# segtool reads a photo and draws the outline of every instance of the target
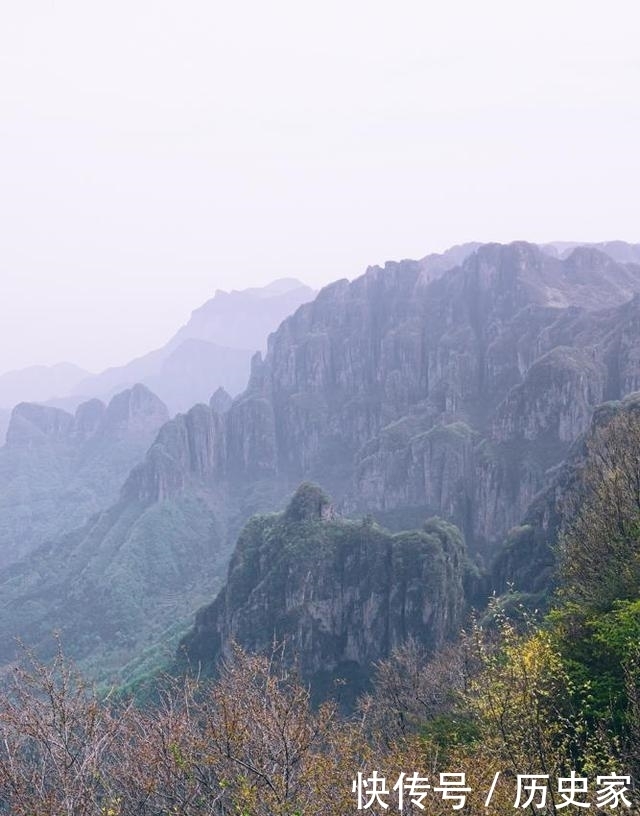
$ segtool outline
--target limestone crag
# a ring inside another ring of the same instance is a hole
[[[49,538],[54,538],[83,524],[92,514],[104,509],[117,499],[121,485],[134,464],[143,456],[160,428],[167,422],[169,415],[163,403],[144,386],[138,385],[114,397],[107,405],[96,399],[84,403],[72,414],[57,408],[24,402],[14,408],[9,425],[6,444],[0,451],[0,565],[10,563],[27,554]]]
[[[589,456],[589,446],[599,429],[605,428],[619,413],[640,412],[640,393],[632,393],[623,400],[601,404],[594,412],[588,427],[572,446],[565,460],[551,472],[547,488],[537,494],[518,524],[511,529],[497,553],[491,572],[492,589],[503,593],[509,585],[517,587],[519,591],[539,597],[544,602],[552,588],[558,541],[563,526],[571,523],[573,508],[581,506],[567,499],[573,494],[579,495],[583,488],[583,472]]]
[[[532,244],[521,242],[509,245],[490,244],[461,250],[462,263],[445,271],[442,259],[393,263],[371,268],[360,279],[334,282],[288,318],[270,338],[266,357],[255,355],[248,389],[222,412],[214,410],[219,419],[199,413],[200,441],[173,430],[183,449],[178,453],[162,438],[147,459],[142,496],[155,497],[153,484],[180,491],[194,473],[237,492],[238,485],[272,483],[275,495],[282,497],[304,478],[324,483],[344,510],[385,513],[412,506],[450,519],[462,528],[472,549],[490,548],[521,518],[534,495],[546,485],[546,471],[562,460],[574,440],[587,428],[594,407],[604,399],[619,398],[638,386],[640,298],[624,301],[640,283],[640,265],[617,263],[596,248],[576,248],[565,258],[552,257]]]
[[[154,430],[145,458],[131,471],[113,505],[69,536],[57,539],[0,575],[0,589],[9,612],[1,635],[44,644],[53,625],[70,633],[75,655],[96,664],[103,658],[113,666],[115,641],[122,661],[139,655],[155,636],[173,626],[185,626],[195,607],[214,598],[238,534],[251,514],[279,510],[301,482],[311,480],[327,487],[341,516],[372,517],[365,525],[328,518],[312,524],[320,552],[325,530],[349,530],[352,557],[337,546],[327,548],[328,572],[300,551],[291,573],[269,572],[267,562],[280,556],[265,543],[246,550],[266,559],[247,615],[257,626],[274,591],[273,621],[293,610],[297,643],[310,644],[302,658],[314,674],[313,650],[318,648],[331,665],[367,662],[377,639],[385,648],[398,640],[385,639],[376,621],[388,615],[392,632],[418,633],[424,643],[445,633],[445,618],[457,620],[444,591],[431,584],[426,562],[441,563],[430,532],[421,530],[415,547],[376,526],[396,531],[422,527],[426,517],[438,516],[461,530],[473,559],[488,565],[507,537],[515,560],[529,528],[527,519],[602,400],[617,400],[638,387],[640,344],[640,265],[615,261],[595,248],[550,254],[532,244],[465,246],[442,256],[372,267],[354,282],[336,281],[290,315],[270,337],[266,353],[253,356],[248,388],[231,403],[221,392]],[[65,437],[85,433],[84,456],[97,449],[110,409],[93,402],[72,418],[57,414],[22,416],[11,437],[40,440],[31,449],[54,450]],[[400,581],[394,553],[406,552],[427,592],[411,584],[417,607],[388,590],[369,593],[364,554]],[[213,653],[206,637],[225,641],[235,633],[252,635],[239,618],[220,618],[205,609],[199,618],[203,659]],[[344,603],[328,595],[344,573],[349,578]],[[234,593],[243,590],[233,577],[249,576],[240,561],[229,574]],[[328,602],[349,628],[333,628]],[[135,399],[117,408],[124,426]],[[57,604],[32,604],[32,597],[65,599]],[[410,609],[411,627],[393,617]],[[443,572],[455,589],[458,572]],[[52,518],[50,505],[43,504],[41,518]],[[16,482],[11,502],[23,487]],[[331,646],[322,646],[328,629]]]
[[[391,534],[369,521],[348,521],[334,517],[325,495],[313,485],[302,484],[283,513],[254,517],[241,533],[229,567],[227,582],[214,604],[198,613],[196,626],[182,644],[192,665],[198,661],[210,667],[230,652],[232,642],[265,654],[276,643],[284,643],[288,655],[296,655],[299,671],[321,692],[326,693],[335,677],[346,677],[358,691],[370,674],[371,664],[411,636],[433,650],[458,631],[466,608],[464,593],[465,549],[457,528],[436,519],[427,522],[421,530]]]
[[[231,406],[233,402],[233,399],[224,388],[219,387],[212,396],[209,403],[212,409],[221,414],[226,412]]]

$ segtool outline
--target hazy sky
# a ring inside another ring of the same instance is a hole
[[[368,264],[423,255],[466,240],[640,240],[640,61],[638,45],[640,6],[637,1],[467,2],[331,2],[257,2],[0,0],[0,371],[29,364],[70,360],[93,370],[124,361],[165,341],[215,289],[256,285],[280,276],[296,276],[313,285],[360,274]]]

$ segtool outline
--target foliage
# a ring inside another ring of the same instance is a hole
[[[541,619],[521,608],[516,594],[491,601],[485,614],[454,642],[431,653],[409,638],[375,666],[373,684],[352,715],[346,717],[333,702],[314,707],[309,687],[299,677],[295,662],[278,647],[268,656],[251,655],[235,645],[215,682],[191,678],[172,679],[143,706],[124,701],[122,695],[101,696],[87,685],[58,649],[49,666],[31,656],[0,695],[0,813],[47,816],[170,816],[346,816],[356,811],[351,782],[359,771],[377,771],[390,780],[407,771],[435,778],[442,772],[466,771],[472,784],[463,812],[469,816],[486,814],[484,797],[499,773],[490,812],[503,813],[514,811],[514,779],[521,773],[547,774],[549,797],[543,811],[532,805],[528,812],[566,813],[556,794],[560,777],[621,773],[640,777],[640,575],[638,537],[640,514],[640,415],[630,411],[619,415],[592,436],[579,486],[567,504],[558,592],[553,609]],[[389,535],[369,519],[360,523],[323,519],[324,498],[307,484],[299,492],[294,519],[286,513],[255,518],[244,530],[235,557],[239,570],[232,588],[236,598],[248,594],[260,552],[274,581],[294,563],[306,570],[342,549],[351,551],[357,541],[383,541],[394,547],[402,576],[415,571],[420,552],[427,552],[433,581],[442,582],[447,559],[462,553],[455,529],[440,520],[429,521],[421,531]],[[451,811],[450,804],[430,798],[428,812],[440,816]]]
[[[565,499],[565,516],[569,519],[560,541],[560,569],[563,598],[600,610],[607,610],[615,600],[637,598],[640,592],[640,413],[635,405],[626,410],[620,410],[607,424],[596,428],[587,441],[587,459],[578,485]]]

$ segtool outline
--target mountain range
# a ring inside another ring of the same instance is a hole
[[[313,298],[315,291],[294,279],[279,279],[263,287],[227,292],[218,289],[213,297],[193,312],[188,322],[162,347],[130,362],[124,366],[111,368],[96,376],[85,378],[75,385],[70,396],[75,400],[97,395],[109,396],[137,383],[143,383],[166,403],[171,414],[187,410],[199,402],[207,402],[216,388],[221,387],[233,395],[243,390],[248,379],[251,355],[256,351],[265,349],[269,334],[277,328],[281,321],[303,303]]]
[[[162,424],[142,461],[131,469],[115,501],[77,529],[64,533],[0,570],[4,611],[0,624],[0,643],[7,644],[15,633],[46,655],[55,626],[75,656],[99,675],[129,679],[148,669],[164,643],[171,649],[182,635],[186,659],[210,666],[234,638],[262,645],[290,624],[309,674],[319,670],[312,656],[327,643],[326,666],[338,667],[350,661],[353,676],[366,671],[370,661],[384,656],[400,636],[383,638],[374,624],[343,602],[348,595],[368,609],[396,598],[422,626],[398,624],[397,633],[419,631],[425,643],[435,645],[457,627],[465,608],[521,571],[531,540],[515,534],[588,429],[599,404],[622,399],[640,388],[640,266],[634,260],[636,248],[614,244],[619,261],[597,246],[543,248],[524,242],[460,246],[443,255],[373,266],[353,282],[337,281],[295,310],[269,338],[266,352],[253,355],[247,388],[232,400],[223,392]],[[410,552],[424,577],[448,553],[458,566],[424,595],[393,567],[384,591],[371,594],[374,568],[395,553]],[[295,517],[300,482],[319,483],[333,499],[331,518]],[[445,624],[433,624],[427,610],[450,590],[454,608]],[[379,650],[345,647],[356,630]],[[356,566],[344,567],[346,540]],[[12,660],[12,646],[0,646],[2,661]],[[194,610],[205,603],[192,630],[188,631]],[[544,557],[529,572],[545,571]],[[331,592],[340,574],[340,598]]]
[[[43,402],[55,395],[69,393],[84,379],[89,375],[87,371],[68,363],[62,363],[54,366],[33,366],[5,373],[0,375],[0,440],[4,441],[10,418],[12,408],[20,402]]]
[[[0,375],[0,440],[4,437],[9,422],[11,409],[20,402],[41,402],[71,411],[93,397],[107,402],[118,393],[139,383],[144,384],[166,404],[171,414],[188,409],[198,402],[207,402],[216,387],[222,387],[234,395],[245,387],[248,376],[251,356],[257,350],[265,349],[268,336],[298,305],[314,297],[314,290],[294,279],[279,279],[263,287],[227,292],[218,289],[213,297],[193,312],[188,322],[175,333],[165,345],[124,365],[110,368],[97,375],[92,375],[76,366],[66,363],[53,366],[36,366]]]
[[[80,405],[74,415],[54,407],[22,402],[13,411],[5,444],[0,450],[0,566],[16,561],[46,541],[83,525],[89,517],[116,501],[123,481],[151,444],[160,428],[170,418],[166,406],[143,385],[137,385],[114,397],[107,405],[96,398]]]

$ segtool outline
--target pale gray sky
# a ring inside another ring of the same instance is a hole
[[[640,240],[638,194],[640,190],[640,6],[637,1],[539,0],[336,2],[246,2],[119,0],[0,1],[0,371],[29,364],[70,360],[93,370],[124,361],[163,342],[214,289],[256,285],[280,276],[297,276],[314,286],[361,273],[368,264],[426,254],[466,240]]]

